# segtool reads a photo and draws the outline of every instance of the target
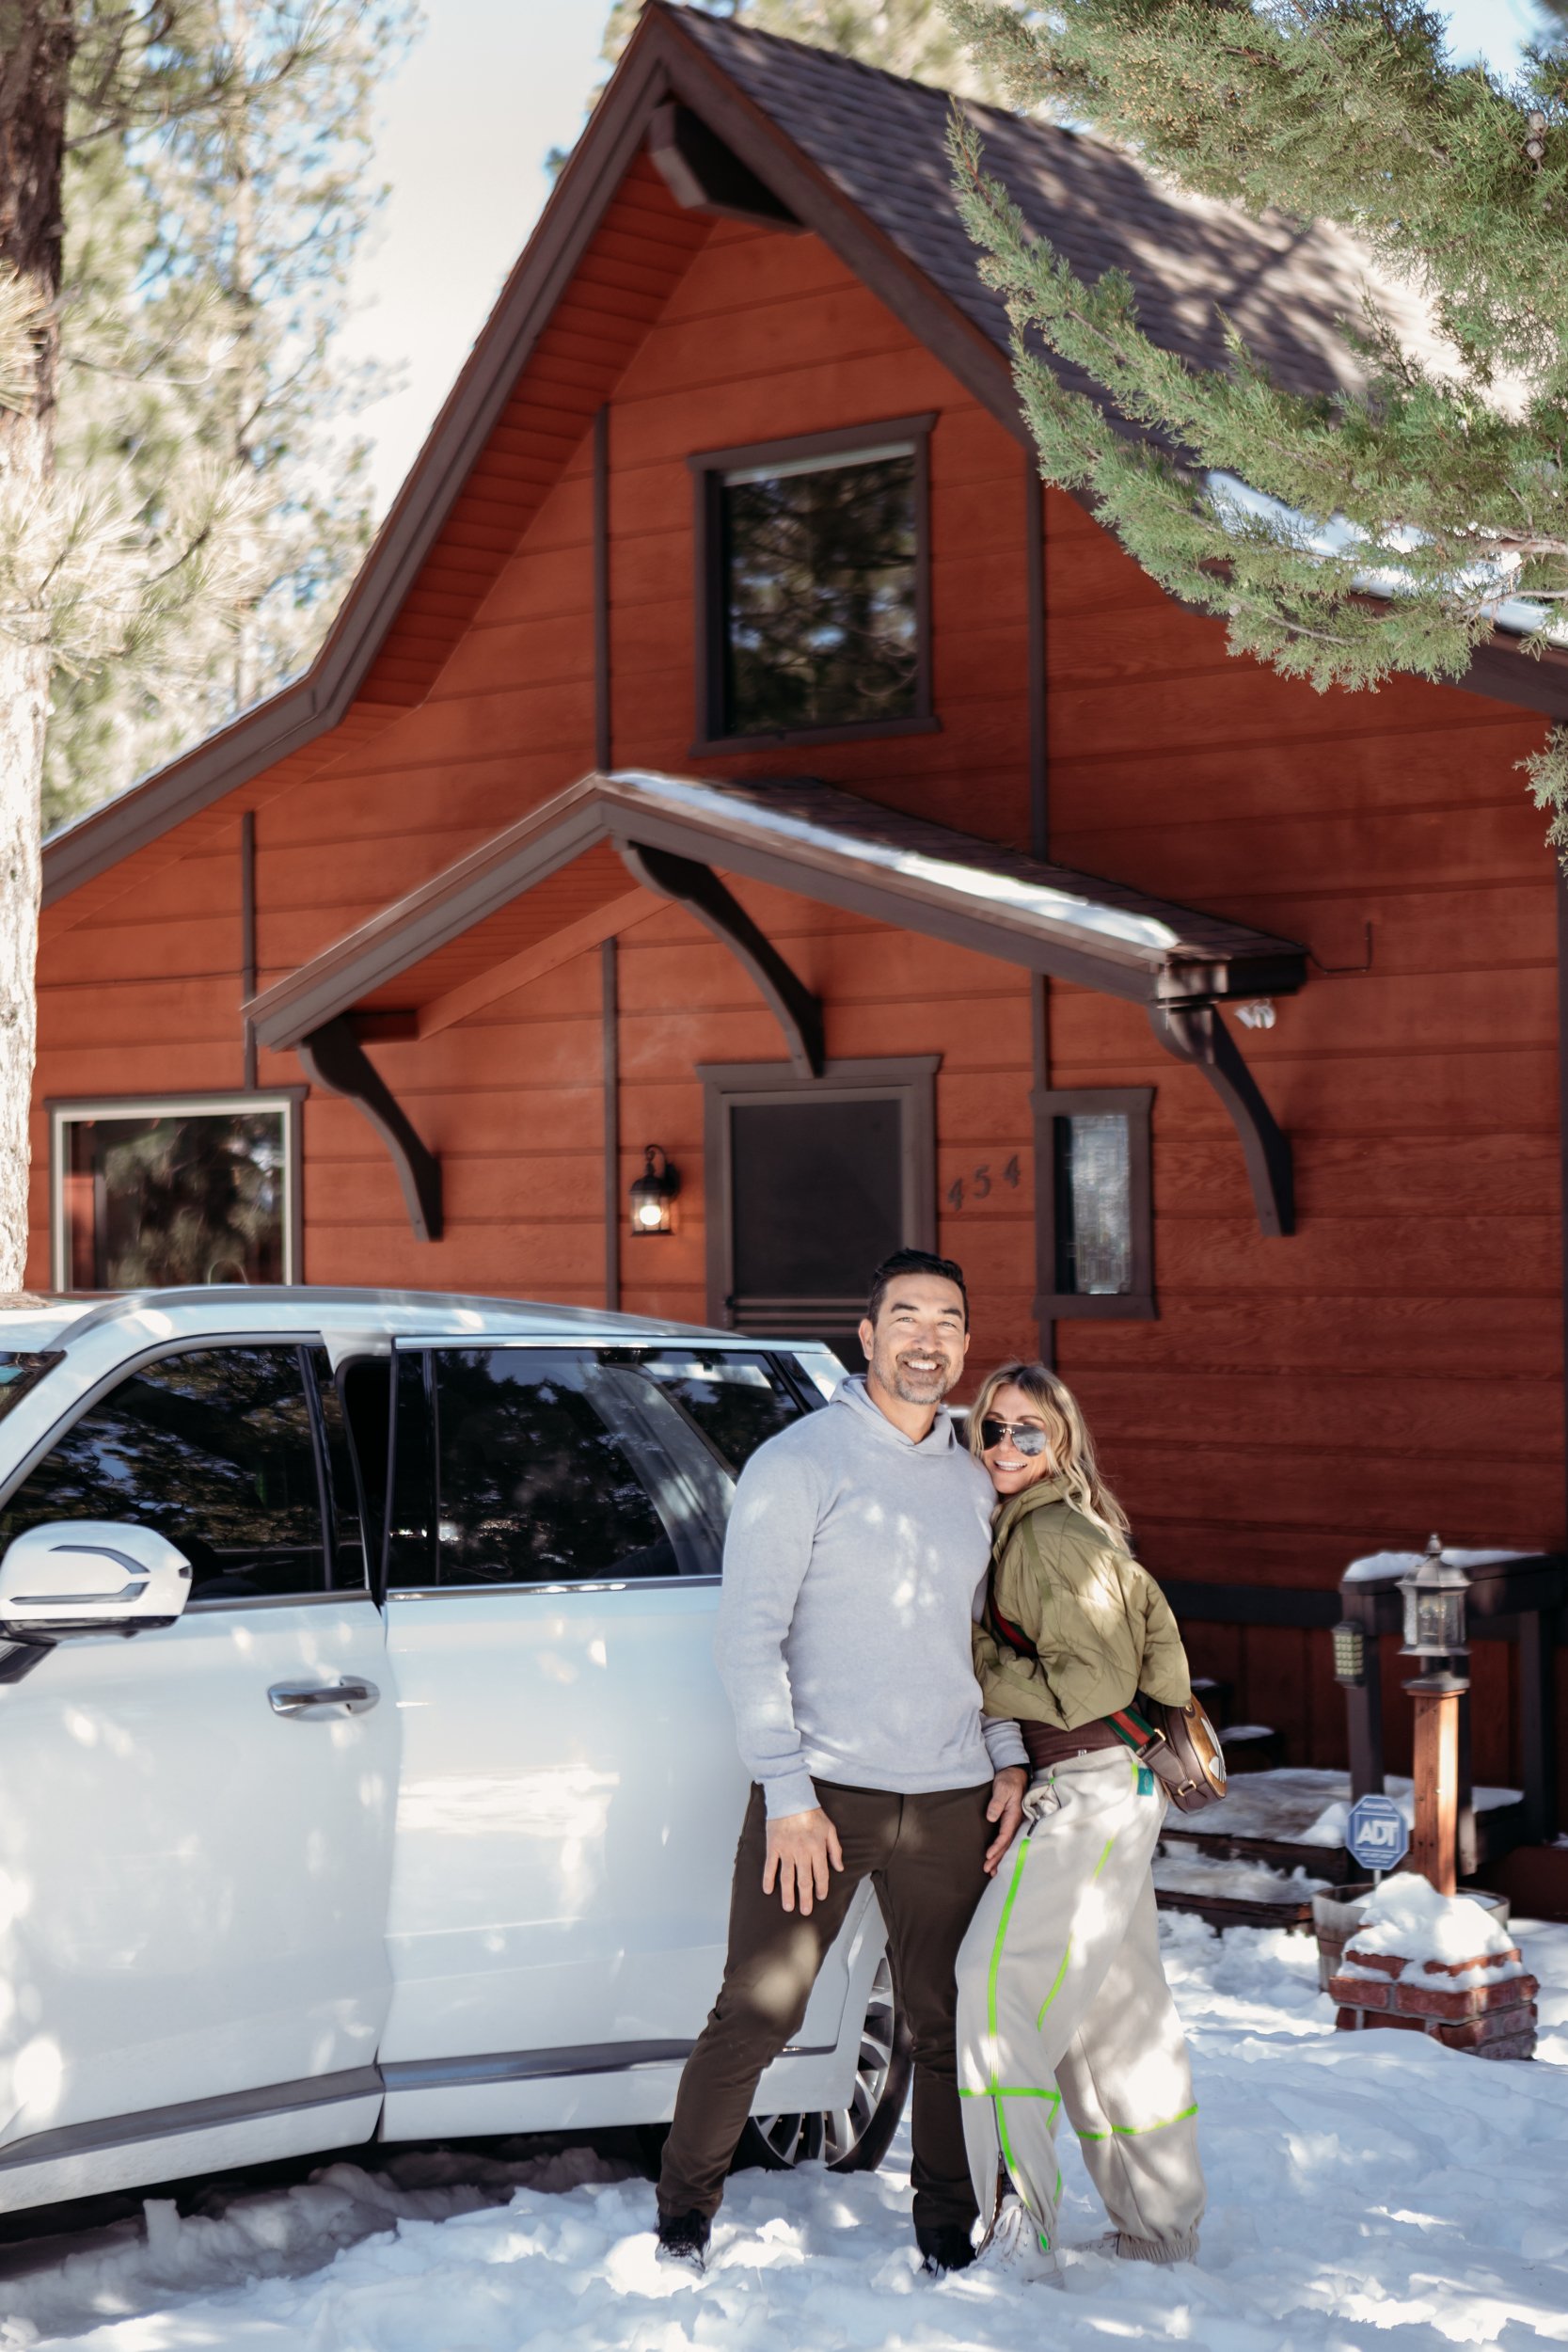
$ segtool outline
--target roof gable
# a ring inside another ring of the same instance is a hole
[[[1022,443],[1028,441],[1010,375],[1005,306],[979,279],[974,252],[951,202],[944,148],[947,93],[662,0],[652,0],[310,669],[299,679],[129,791],[59,831],[44,848],[44,903],[78,890],[284,759],[325,768],[336,755],[334,730],[363,734],[420,701],[716,215],[674,195],[642,152],[673,97],[744,161],[744,173],[826,243]],[[1307,389],[1338,383],[1345,358],[1332,326],[1356,301],[1363,268],[1356,249],[1331,229],[1261,222],[1160,189],[1130,160],[1094,139],[976,107],[991,167],[1080,270],[1127,269],[1152,333],[1199,367],[1220,362],[1219,301],[1285,380]],[[1478,691],[1568,715],[1568,655],[1528,661],[1502,640],[1480,654],[1471,678]]]

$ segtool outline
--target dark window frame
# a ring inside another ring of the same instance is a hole
[[[678,1343],[626,1343],[568,1337],[417,1333],[396,1335],[391,1358],[393,1400],[387,1507],[380,1565],[380,1595],[384,1601],[435,1597],[458,1597],[469,1595],[557,1596],[566,1593],[688,1590],[719,1584],[724,1515],[714,1518],[677,1453],[655,1439],[661,1477],[651,1485],[637,1437],[610,1419],[587,1387],[583,1391],[679,1553],[701,1549],[704,1524],[713,1548],[713,1569],[680,1568],[669,1575],[591,1574],[570,1578],[461,1581],[442,1577],[439,1543],[440,1447],[436,1370],[437,1358],[451,1352],[501,1351],[521,1356],[567,1355],[596,1367],[636,1369],[639,1357]],[[397,1461],[400,1445],[407,1447],[408,1432],[400,1373],[404,1366],[418,1367],[419,1458],[412,1475],[424,1522],[422,1531],[410,1532],[396,1524],[410,1491],[398,1481],[411,1476]],[[666,1391],[659,1400],[679,1421],[691,1444],[732,1486],[734,1476],[710,1440]],[[685,1487],[699,1532],[679,1536],[670,1528],[666,1511]]]
[[[1156,1089],[1151,1088],[1038,1089],[1030,1095],[1034,1120],[1036,1180],[1037,1295],[1032,1311],[1038,1322],[1076,1319],[1157,1320],[1153,1263],[1153,1214],[1151,1167],[1151,1116]],[[1119,1112],[1129,1119],[1132,1289],[1114,1295],[1058,1292],[1055,1286],[1057,1256],[1054,1133],[1056,1118]]]
[[[929,412],[777,440],[690,453],[686,460],[694,484],[695,615],[695,728],[689,756],[929,733],[942,730],[933,707],[931,641],[929,447],[938,412]],[[913,444],[915,501],[916,707],[910,714],[812,727],[733,735],[725,731],[724,588],[721,499],[723,473],[735,469],[868,452],[890,441],[905,440]]]
[[[935,1250],[937,1235],[935,1079],[942,1057],[937,1055],[883,1059],[830,1060],[819,1078],[799,1076],[789,1063],[699,1064],[695,1073],[704,1085],[704,1136],[707,1322],[716,1329],[738,1331],[729,1302],[734,1291],[734,1232],[730,1107],[736,1102],[789,1102],[826,1097],[898,1101],[901,1110],[902,1246]],[[742,1336],[781,1339],[774,1329],[766,1334]]]
[[[155,1365],[186,1355],[233,1349],[287,1350],[301,1359],[310,1351],[327,1350],[322,1331],[254,1330],[241,1327],[227,1332],[193,1334],[149,1343],[105,1370],[32,1445],[0,1484],[0,1511],[4,1511],[43,1461],[83,1419],[127,1383]],[[368,1582],[339,1583],[337,1512],[327,1506],[334,1491],[325,1431],[314,1394],[314,1385],[301,1360],[300,1369],[315,1470],[318,1515],[322,1521],[325,1587],[294,1595],[203,1597],[194,1593],[183,1613],[307,1607],[367,1598],[379,1605],[383,1596],[377,1585],[374,1562],[367,1559]]]
[[[293,1283],[303,1280],[304,1243],[303,1166],[303,1105],[310,1089],[302,1084],[247,1090],[243,1088],[186,1093],[147,1091],[126,1096],[99,1095],[44,1098],[49,1135],[49,1200],[51,1287],[63,1296],[116,1296],[117,1292],[74,1290],[68,1279],[70,1248],[65,1212],[66,1156],[63,1135],[67,1122],[85,1119],[146,1118],[282,1110],[284,1126],[286,1192],[282,1228],[283,1256],[281,1282]]]

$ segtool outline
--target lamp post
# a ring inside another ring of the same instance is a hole
[[[1415,1820],[1411,1861],[1439,1893],[1451,1896],[1457,1889],[1456,1851],[1460,1785],[1459,1752],[1460,1700],[1469,1687],[1467,1675],[1455,1671],[1455,1662],[1467,1658],[1465,1599],[1469,1581],[1460,1565],[1445,1558],[1439,1537],[1434,1533],[1418,1565],[1400,1581],[1404,1614],[1402,1655],[1421,1661],[1424,1670],[1404,1685],[1415,1705],[1414,1745]]]

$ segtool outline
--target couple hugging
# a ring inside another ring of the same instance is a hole
[[[877,1269],[860,1335],[869,1368],[756,1452],[739,1480],[726,1546],[716,1651],[754,1787],[736,1851],[726,1965],[719,1997],[684,2072],[658,2185],[660,2251],[701,2269],[726,2174],[763,2070],[798,2032],[821,1963],[867,1875],[877,1891],[913,2051],[913,2221],[925,2269],[937,2277],[980,2259],[1024,2279],[1056,2275],[1057,2115],[1064,2106],[1113,2226],[1101,2251],[1162,2264],[1194,2256],[1204,2201],[1188,2055],[1159,1959],[1151,1863],[1167,1800],[1107,1719],[1142,1692],[1175,1707],[1191,1696],[1185,1655],[1168,1605],[1128,1549],[1125,1515],[1099,1477],[1085,1427],[1069,1390],[1039,1364],[1009,1363],[984,1380],[962,1445],[941,1401],[960,1377],[969,1343],[967,1290],[956,1263],[902,1249]]]

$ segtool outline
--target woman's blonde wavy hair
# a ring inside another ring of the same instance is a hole
[[[1016,1386],[1028,1396],[1046,1428],[1050,1474],[1059,1482],[1071,1504],[1125,1549],[1130,1522],[1125,1511],[1101,1475],[1087,1428],[1076,1400],[1065,1383],[1041,1363],[1015,1359],[989,1373],[968,1415],[968,1443],[974,1457],[983,1461],[982,1422],[992,1411],[995,1397],[1004,1387]]]

